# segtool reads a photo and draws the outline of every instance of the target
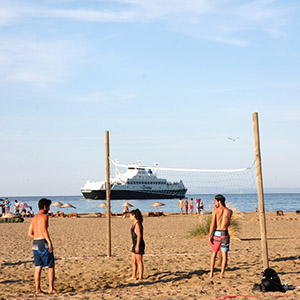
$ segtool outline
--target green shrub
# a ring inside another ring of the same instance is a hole
[[[208,236],[209,234],[212,217],[211,213],[210,215],[201,215],[199,218],[199,222],[195,227],[195,228],[190,231],[189,232],[189,237],[197,237],[197,236],[201,237]],[[236,212],[232,214],[232,216],[229,228],[228,228],[230,236],[234,239],[238,239],[237,236],[240,226],[238,219],[240,218],[240,214]]]
[[[25,220],[21,217],[14,217],[12,218],[0,218],[0,223],[19,223],[24,221]]]
[[[211,223],[212,215],[203,215],[199,217],[199,222],[195,227],[195,228],[190,231],[189,232],[189,236],[192,237],[201,236],[205,236],[209,234],[210,228]]]

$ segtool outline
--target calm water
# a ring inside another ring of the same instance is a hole
[[[275,211],[280,209],[284,211],[291,211],[293,212],[300,209],[300,193],[267,193],[264,195],[265,205],[265,211]],[[50,208],[54,213],[58,210],[62,210],[67,213],[76,212],[81,213],[104,212],[107,208],[97,208],[97,205],[105,201],[99,200],[87,200],[80,196],[50,196],[46,198],[52,199],[52,203],[59,201],[64,204],[69,203],[76,207],[76,209],[70,208],[61,209],[54,207]],[[160,202],[165,204],[165,206],[158,208],[151,208],[151,205],[158,200],[111,200],[111,211],[114,213],[122,212],[123,208],[121,205],[127,201],[143,212],[162,210],[165,212],[179,212],[178,199],[173,199],[169,200],[161,200]],[[258,201],[257,194],[223,194],[226,198],[226,203],[231,203],[232,206],[242,212],[249,212],[254,211],[257,206],[258,208]],[[9,197],[9,200],[13,203],[15,199],[20,203],[25,202],[32,206],[35,213],[38,212],[37,204],[41,196],[37,196],[33,197]],[[214,195],[210,194],[194,195],[186,195],[190,198],[200,198],[203,200],[205,209],[211,211],[213,206]],[[1,199],[6,199],[2,195]]]

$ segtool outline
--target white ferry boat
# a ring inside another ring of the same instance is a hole
[[[126,173],[121,174],[116,167],[116,176],[110,179],[111,189],[111,199],[168,199],[181,198],[185,197],[187,190],[181,180],[177,182],[169,182],[165,179],[157,178],[155,168],[149,168],[144,166],[140,163],[126,166],[127,170]],[[84,197],[83,198],[96,200],[101,199],[106,199],[106,182],[104,181],[99,182],[87,181],[81,191]]]

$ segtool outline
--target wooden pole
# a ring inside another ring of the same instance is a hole
[[[106,190],[107,210],[107,239],[108,243],[107,248],[107,253],[108,257],[111,257],[111,215],[110,196],[110,171],[109,152],[109,131],[106,131],[105,134],[106,154]]]
[[[260,228],[261,232],[262,254],[263,262],[263,267],[264,269],[269,268],[268,251],[267,238],[266,223],[264,203],[263,183],[262,176],[261,158],[260,145],[259,132],[258,117],[258,113],[254,111],[253,116],[254,139],[255,149],[255,159],[256,163],[257,181],[258,194],[259,206]]]

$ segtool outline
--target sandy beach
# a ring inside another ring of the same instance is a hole
[[[107,257],[107,219],[102,217],[59,218],[55,217],[50,219],[49,231],[53,241],[56,260],[56,279],[55,284],[58,294],[54,296],[43,295],[35,298],[116,299],[230,299],[300,299],[300,289],[289,291],[285,294],[278,292],[266,293],[252,292],[253,285],[260,282],[263,269],[261,254],[260,230],[257,213],[240,213],[240,230],[237,239],[232,239],[228,266],[223,279],[219,278],[220,267],[216,267],[215,276],[211,281],[209,277],[210,246],[206,237],[188,238],[189,231],[193,229],[199,221],[199,215],[170,215],[159,217],[144,217],[144,237],[146,244],[146,254],[144,258],[145,274],[143,282],[132,282],[126,281],[131,275],[130,250],[131,243],[130,234],[131,221],[127,218],[112,217],[112,257]],[[0,299],[30,299],[35,297],[33,276],[34,268],[31,246],[32,242],[27,233],[31,219],[27,217],[23,223],[0,224],[0,261],[1,265],[0,280]],[[279,217],[274,212],[266,214],[270,267],[277,271],[282,282],[287,278],[290,285],[300,286],[300,215],[291,212]],[[42,289],[47,292],[47,268],[42,271]]]

